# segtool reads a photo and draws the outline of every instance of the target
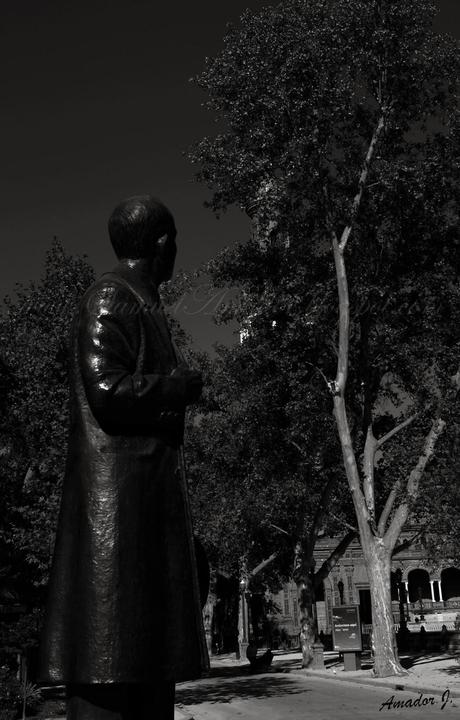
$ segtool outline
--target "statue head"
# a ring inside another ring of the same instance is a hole
[[[171,278],[177,249],[175,239],[177,232],[172,214],[159,200],[149,195],[141,195],[128,198],[119,203],[109,218],[108,227],[111,243],[119,260],[147,260],[155,280],[159,284]]]

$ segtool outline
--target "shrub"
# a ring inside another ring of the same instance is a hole
[[[0,666],[0,720],[14,720],[17,714],[18,709],[21,703],[21,684],[17,679],[12,671],[6,666]]]
[[[0,720],[15,720],[22,709],[25,697],[26,714],[35,713],[39,708],[43,700],[40,688],[32,683],[26,683],[24,686],[17,678],[13,671],[5,665],[0,668]]]

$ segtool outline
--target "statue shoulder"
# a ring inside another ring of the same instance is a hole
[[[131,315],[136,314],[139,308],[137,300],[130,291],[112,275],[102,275],[90,286],[83,296],[80,303],[80,316],[85,315],[98,316],[102,314],[109,314],[119,316],[126,314]]]

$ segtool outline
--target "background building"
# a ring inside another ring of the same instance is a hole
[[[404,542],[415,534],[410,528],[401,537],[402,549],[392,557],[391,587],[394,620],[397,628],[403,616],[411,631],[418,630],[422,623],[427,631],[440,631],[443,625],[453,631],[456,616],[460,613],[460,568],[447,556],[434,560],[430,559],[421,541],[415,541],[405,548]],[[359,604],[362,623],[365,631],[372,622],[369,582],[359,541],[352,543],[319,589],[316,602],[319,631],[328,636],[331,632],[332,606],[346,604]],[[290,582],[278,593],[273,595],[273,601],[280,611],[274,617],[280,629],[284,629],[295,644],[300,631],[296,583]],[[315,554],[317,568],[325,561],[337,545],[337,539],[322,538],[317,541]]]

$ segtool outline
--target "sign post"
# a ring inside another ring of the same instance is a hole
[[[362,644],[361,627],[359,609],[359,605],[343,605],[332,608],[332,623],[333,645],[334,650],[344,654],[344,671],[359,670],[361,666],[360,655],[362,651]]]

